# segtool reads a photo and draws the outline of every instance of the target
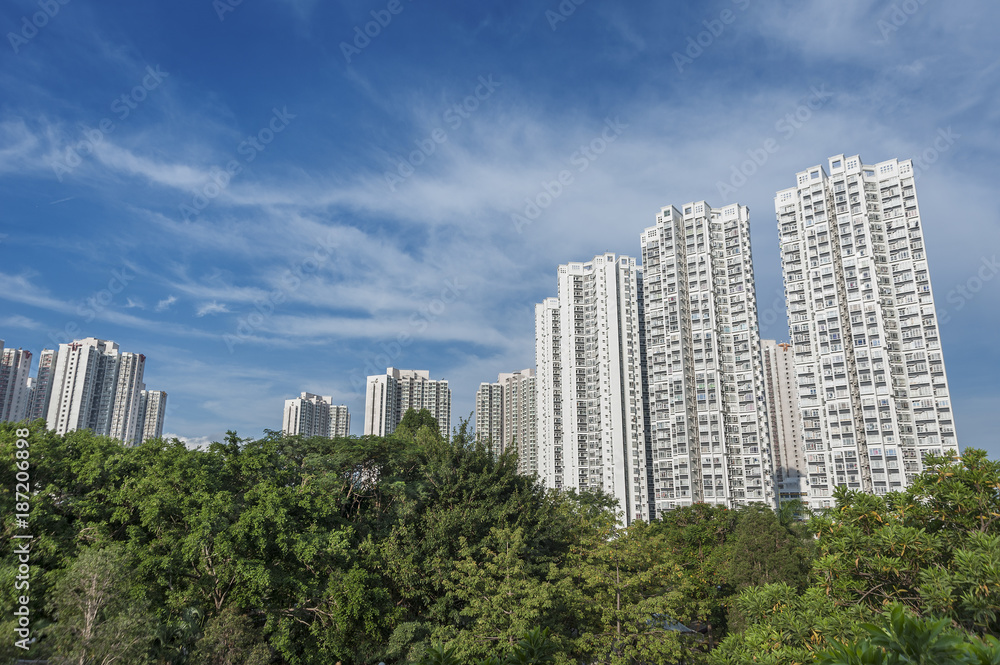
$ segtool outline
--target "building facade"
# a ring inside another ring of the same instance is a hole
[[[137,406],[136,427],[132,440],[132,444],[139,444],[151,439],[157,439],[162,437],[166,407],[167,393],[162,391],[153,391],[141,390]]]
[[[489,383],[483,382],[476,393],[475,410],[476,436],[479,441],[487,443],[494,452],[498,454],[503,452],[505,439],[502,433],[503,407],[503,393],[502,386],[498,383]]]
[[[329,438],[347,437],[350,433],[350,415],[347,405],[333,405],[331,396],[319,396],[304,391],[299,397],[285,401],[282,431],[286,435],[319,436]]]
[[[67,344],[61,344],[57,353],[53,354],[48,388],[50,392],[46,417],[48,429],[62,435],[78,429],[88,429],[99,435],[113,437],[130,444],[143,435],[139,432],[145,425],[139,418],[140,405],[144,388],[145,355],[120,351],[118,343],[94,338],[86,338]]]
[[[652,464],[655,517],[667,510],[696,503],[709,503],[734,507],[756,502],[774,506],[773,466],[765,399],[749,228],[749,210],[736,204],[716,209],[703,201],[662,208],[655,225],[646,229],[641,236]]]
[[[778,501],[799,501],[808,502],[808,491],[805,458],[801,434],[801,418],[798,402],[794,357],[791,345],[773,340],[761,340],[768,414],[774,460],[775,483]]]
[[[143,379],[146,358],[143,354],[129,353],[119,353],[116,360],[114,390],[108,435],[124,442],[133,441],[137,436],[141,437],[143,422],[139,417],[141,401],[141,395],[145,390]]]
[[[27,419],[30,409],[32,391],[28,389],[32,355],[30,351],[10,348],[4,349],[0,342],[0,422],[10,421],[17,422]]]
[[[426,409],[436,418],[441,436],[446,439],[450,437],[451,423],[451,392],[447,380],[431,380],[428,370],[402,370],[389,367],[384,375],[368,376],[366,386],[365,435],[387,436],[394,431],[409,408],[417,410]]]
[[[922,469],[924,455],[959,449],[949,392],[911,161],[894,159],[872,165],[863,164],[859,156],[836,155],[828,160],[829,172],[819,164],[796,174],[796,186],[776,193],[775,202],[791,338],[793,347],[811,506],[830,507],[834,488],[840,485],[878,494],[905,488]]]
[[[52,372],[54,368],[58,350],[43,349],[39,357],[38,368],[32,386],[32,397],[28,416],[29,422],[47,417],[52,388]]]
[[[536,409],[537,405],[535,371],[529,368],[517,372],[499,374],[497,383],[482,383],[476,395],[476,425],[477,437],[490,443],[496,453],[501,453],[513,447],[518,456],[518,472],[527,475],[538,474],[537,423]]]
[[[650,481],[643,383],[644,377],[642,291],[641,273],[634,258],[607,253],[584,263],[570,263],[558,267],[558,296],[536,305],[536,346],[538,442],[538,474],[547,487],[582,490],[600,489],[617,497],[626,524],[650,517]]]

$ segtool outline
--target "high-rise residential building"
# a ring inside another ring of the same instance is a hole
[[[450,435],[451,423],[451,393],[447,380],[431,380],[428,370],[402,370],[389,367],[384,375],[367,376],[364,435],[386,436],[395,431],[405,413],[411,408],[418,410],[427,409],[436,420],[442,437],[447,439]]]
[[[137,418],[140,408],[141,393],[146,390],[143,378],[145,359],[144,354],[122,353],[118,355],[116,371],[115,385],[108,436],[124,442],[133,441],[143,426],[143,422]]]
[[[285,401],[282,431],[286,435],[318,436],[328,438],[347,437],[350,433],[350,416],[347,405],[333,405],[331,396],[320,396],[303,391],[299,397]]]
[[[476,395],[476,435],[482,440],[490,442],[495,452],[501,453],[512,447],[518,452],[518,472],[529,476],[538,472],[537,427],[536,409],[537,405],[535,373],[533,369],[526,369],[516,372],[499,374],[497,383],[482,383]]]
[[[32,387],[32,397],[28,417],[29,421],[47,418],[49,403],[52,391],[52,372],[54,368],[58,350],[43,349],[39,357],[39,363]]]
[[[776,489],[779,502],[786,501],[799,501],[808,502],[808,493],[805,458],[801,434],[801,418],[798,402],[794,357],[791,345],[773,340],[761,340],[769,423],[773,452]]]
[[[121,351],[115,342],[93,338],[86,338],[67,344],[61,344],[51,371],[51,392],[46,419],[48,428],[61,435],[79,429],[89,429],[96,434],[113,437],[128,443],[135,441],[140,427],[145,427],[138,419],[142,391],[146,388],[143,382],[145,355]]]
[[[475,405],[475,422],[477,439],[488,444],[495,453],[502,453],[505,448],[504,444],[505,440],[502,433],[503,399],[503,390],[500,383],[491,383],[483,382],[477,391]]]
[[[796,174],[796,186],[777,192],[775,200],[791,339],[793,346],[811,505],[819,508],[832,505],[834,488],[840,485],[878,494],[905,488],[922,469],[924,455],[959,449],[955,429],[911,161],[894,159],[867,166],[856,156],[837,155],[828,159],[829,172],[819,164]]]
[[[162,391],[152,391],[142,390],[137,403],[136,426],[132,444],[139,444],[147,440],[161,438],[166,407],[167,393]]]
[[[650,517],[650,481],[644,397],[644,354],[641,271],[633,258],[607,253],[584,263],[570,263],[558,267],[558,296],[536,305],[536,337],[538,448],[538,474],[547,487],[582,490],[601,489],[617,498],[626,523]]]
[[[4,349],[0,346],[1,351],[0,356],[0,422],[11,421],[15,422],[24,420],[29,413],[31,392],[28,387],[32,355],[30,351],[10,348]]]
[[[656,517],[670,509],[702,502],[736,507],[756,502],[774,506],[773,467],[767,419],[750,240],[748,208],[737,204],[715,209],[703,201],[685,204],[681,210],[667,205],[657,216],[656,225],[646,229],[641,236],[644,278],[644,297],[653,487]]]

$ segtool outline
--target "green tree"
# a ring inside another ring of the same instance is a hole
[[[559,624],[565,617],[564,597],[572,591],[567,588],[567,579],[552,565],[555,580],[547,579],[547,567],[534,565],[523,527],[513,528],[495,528],[479,543],[471,546],[465,538],[461,539],[460,559],[451,578],[445,581],[446,591],[464,605],[459,611],[460,623],[440,627],[434,633],[435,638],[448,641],[460,658],[480,658],[496,654],[498,647],[512,648],[531,626]]]
[[[1000,607],[1000,463],[988,460],[982,451],[967,448],[962,458],[926,458],[926,469],[906,491],[879,496],[841,489],[836,490],[837,507],[812,517],[809,528],[817,535],[817,558],[813,565],[813,584],[800,596],[790,587],[773,585],[745,590],[736,604],[744,629],[731,634],[712,655],[712,663],[739,663],[752,656],[759,662],[807,662],[815,659],[817,651],[838,642],[879,662],[898,662],[863,630],[860,623],[879,615],[885,607],[900,606],[918,620],[959,629],[973,635],[996,634]],[[970,638],[971,650],[987,648]]]
[[[437,421],[428,409],[424,408],[418,411],[410,407],[402,418],[394,433],[396,438],[404,438],[413,440],[418,438],[425,439],[441,439],[440,428]]]
[[[673,662],[689,656],[700,649],[700,643],[679,630],[678,622],[684,624],[703,621],[709,607],[698,599],[704,589],[673,558],[663,543],[663,538],[645,522],[638,521],[623,530],[610,525],[594,534],[591,540],[581,544],[571,568],[579,571],[578,584],[581,607],[581,635],[577,641],[576,654],[597,663],[622,664],[638,661]]]
[[[984,642],[971,637],[964,631],[952,629],[949,619],[922,618],[908,615],[902,605],[897,604],[890,607],[876,622],[863,624],[860,628],[868,634],[865,639],[855,643],[836,642],[827,650],[819,655],[819,665],[980,665],[1000,663],[1000,641],[988,636]]]
[[[270,651],[267,646],[260,638],[260,634],[248,617],[239,613],[230,605],[208,622],[203,635],[197,642],[189,662],[193,665],[267,665],[270,661]]]
[[[148,653],[155,636],[155,626],[148,605],[135,585],[131,562],[118,544],[105,548],[91,547],[83,549],[51,591],[50,610],[55,621],[48,630],[47,637],[56,661],[81,665],[111,665],[115,663],[139,664],[149,660]]]
[[[813,520],[812,527],[819,535],[819,556],[814,569],[827,591],[842,601],[863,603],[876,611],[890,603],[900,603],[918,614],[928,611],[946,616],[967,629],[982,633],[1000,632],[1000,492],[1000,462],[989,461],[983,451],[968,448],[962,458],[928,457],[926,472],[917,477],[912,486],[903,492],[879,496],[837,489],[837,508]]]

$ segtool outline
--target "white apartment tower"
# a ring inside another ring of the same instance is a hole
[[[536,379],[534,369],[525,369],[517,372],[499,374],[497,383],[482,383],[476,395],[476,426],[477,436],[490,442],[496,452],[501,453],[513,446],[518,454],[518,472],[529,476],[538,473],[537,418]]]
[[[111,409],[111,417],[108,436],[124,442],[129,442],[140,436],[143,423],[138,417],[140,409],[141,394],[146,390],[143,381],[145,355],[125,352],[118,355],[117,362],[114,393]]]
[[[36,376],[32,386],[32,398],[28,416],[29,421],[47,418],[49,403],[52,391],[52,372],[54,368],[57,356],[57,350],[43,349],[40,355]]]
[[[794,357],[791,345],[773,340],[761,340],[769,423],[774,457],[775,479],[779,503],[785,501],[799,501],[808,502],[808,493],[805,458],[801,435],[801,416],[798,403]]]
[[[136,427],[132,443],[139,444],[147,440],[161,438],[166,406],[167,393],[162,391],[153,391],[141,390],[137,406]]]
[[[703,201],[684,204],[682,211],[672,206],[663,207],[655,225],[646,229],[641,235],[648,383],[652,486],[656,518],[669,509],[703,502],[734,507],[756,502],[774,506],[773,468],[767,420],[750,240],[748,207],[734,204],[717,210]]]
[[[489,383],[483,382],[476,393],[475,412],[476,435],[478,440],[489,444],[492,450],[498,454],[505,450],[505,439],[502,433],[503,407],[503,386],[499,383]]]
[[[441,436],[446,439],[450,436],[451,392],[447,380],[431,380],[428,370],[402,370],[389,367],[384,375],[367,376],[364,435],[387,436],[395,431],[405,413],[411,408],[417,411],[428,409],[438,423]]]
[[[0,398],[0,422],[10,421],[17,422],[26,419],[29,413],[32,392],[29,388],[28,382],[32,355],[30,351],[10,348],[4,349],[0,341]]]
[[[827,170],[818,165],[797,173],[796,187],[777,192],[775,200],[791,339],[793,346],[811,505],[816,508],[831,506],[833,489],[839,485],[879,494],[905,488],[922,469],[924,455],[958,449],[911,161],[895,159],[865,166],[858,155],[830,157]]]
[[[116,438],[127,443],[134,442],[145,424],[139,420],[140,404],[145,387],[143,380],[145,355],[120,351],[117,343],[93,338],[87,338],[67,344],[61,344],[57,353],[53,354],[55,361],[51,366],[47,419],[47,427],[60,435],[79,429],[89,429],[96,434]]]
[[[332,396],[320,396],[303,391],[299,398],[285,400],[282,431],[286,435],[318,436],[329,438],[347,437],[350,433],[350,416],[347,405],[332,405]]]
[[[582,490],[601,489],[617,498],[626,524],[650,517],[650,486],[644,396],[644,355],[641,272],[633,258],[607,253],[587,262],[558,266],[558,296],[536,305],[537,414],[538,422],[538,474],[547,487]]]

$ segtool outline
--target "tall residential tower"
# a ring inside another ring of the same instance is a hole
[[[48,392],[47,427],[60,435],[79,429],[88,429],[99,435],[116,438],[126,443],[142,440],[145,423],[139,416],[143,400],[145,355],[120,351],[118,343],[94,338],[86,338],[67,344],[61,344],[57,353],[53,353],[54,362],[48,367]],[[36,396],[43,385],[42,370],[45,366],[41,364]],[[35,405],[42,401],[36,398]]]
[[[773,468],[766,412],[747,207],[736,204],[716,209],[702,201],[662,208],[655,225],[646,229],[641,236],[644,278],[644,299],[652,460],[651,468],[656,517],[673,508],[704,502],[733,507],[755,502],[774,506]]]
[[[384,375],[369,376],[367,380],[364,435],[388,436],[395,430],[408,409],[428,409],[437,421],[441,436],[447,439],[450,435],[451,393],[447,380],[431,380],[428,370],[402,370],[389,367]]]
[[[650,517],[650,482],[644,396],[644,353],[641,273],[634,259],[608,253],[585,263],[569,263],[558,268],[558,296],[536,305],[536,336],[538,447],[539,475],[547,487],[583,490],[601,489],[617,497],[626,524]]]
[[[830,507],[834,488],[839,485],[879,494],[905,488],[922,469],[924,455],[958,449],[936,313],[911,161],[894,159],[867,166],[856,156],[837,155],[828,160],[828,171],[818,164],[796,174],[796,186],[777,192],[775,200],[791,338],[793,346],[811,503],[812,507]]]
[[[481,439],[488,439],[496,452],[503,452],[512,446],[518,454],[518,472],[529,476],[538,473],[536,380],[534,369],[525,369],[517,372],[499,374],[497,383],[482,383],[476,395],[476,432]]]
[[[147,440],[161,438],[166,408],[167,393],[163,391],[153,391],[141,390],[137,405],[136,429],[131,443],[139,444]]]
[[[0,340],[0,422],[9,421],[21,421],[27,418],[29,414],[32,392],[29,388],[29,378],[32,355],[30,351],[10,348],[4,349]]]
[[[347,405],[332,405],[332,396],[319,396],[304,391],[299,398],[285,400],[282,429],[285,435],[317,436],[331,438],[347,437],[350,433],[350,416]]]
[[[805,460],[801,434],[801,416],[799,408],[793,352],[791,344],[762,339],[762,354],[764,367],[769,421],[774,461],[776,489],[779,503],[785,501],[799,501],[808,502],[808,492]]]

